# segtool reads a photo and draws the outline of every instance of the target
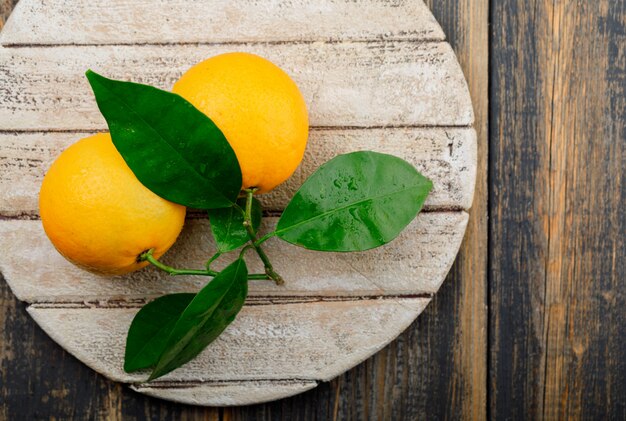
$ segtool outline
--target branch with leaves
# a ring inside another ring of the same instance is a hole
[[[301,186],[281,215],[274,231],[258,236],[262,221],[262,207],[253,188],[241,191],[242,175],[235,153],[221,131],[209,118],[180,96],[150,86],[108,79],[88,70],[87,76],[95,94],[98,105],[107,122],[115,146],[140,182],[159,196],[188,207],[206,210],[217,250],[207,261],[204,269],[179,269],[168,266],[155,259],[150,249],[137,257],[172,275],[196,275],[214,277],[198,294],[188,293],[165,295],[147,304],[135,316],[128,332],[124,369],[129,372],[151,368],[150,380],[162,376],[191,360],[216,338],[234,319],[243,306],[248,292],[248,280],[271,280],[280,286],[285,282],[263,249],[263,243],[274,237],[300,247],[327,252],[348,252],[368,250],[389,243],[417,216],[432,187],[432,182],[421,174],[410,164],[395,156],[369,151],[355,152],[337,156],[318,168]],[[248,274],[245,258],[247,250],[254,250],[264,264],[265,274]],[[218,272],[210,268],[216,260],[239,249],[240,253],[226,268]]]

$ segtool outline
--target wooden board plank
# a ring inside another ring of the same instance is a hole
[[[429,298],[403,298],[333,302],[318,302],[303,304],[263,305],[246,305],[231,325],[195,359],[151,384],[156,386],[165,382],[190,382],[248,380],[329,380],[378,351],[396,336],[396,332],[404,330],[426,306]],[[88,366],[114,380],[124,382],[140,382],[147,378],[146,372],[126,373],[122,369],[126,332],[138,308],[73,308],[69,306],[33,305],[28,308],[29,314],[55,341]]]
[[[491,276],[490,367],[491,419],[626,419],[626,312],[626,227],[624,171],[626,164],[626,1],[601,0],[592,2],[537,2],[531,7],[524,1],[494,2],[493,16],[509,16],[494,20],[492,92],[492,142],[491,249]]]
[[[196,384],[174,384],[154,385],[148,384],[135,386],[131,386],[132,389],[146,395],[192,405],[213,406],[224,406],[256,404],[292,396],[310,390],[318,385],[317,381],[295,380],[257,380],[252,381],[205,382]]]
[[[371,39],[410,40],[444,40],[444,35],[433,16],[421,0],[380,0],[341,2],[330,0],[294,0],[278,3],[272,0],[248,0],[235,2],[227,0],[169,0],[165,6],[173,13],[164,13],[164,5],[150,0],[93,0],[88,2],[68,0],[50,2],[42,0],[22,0],[16,8],[3,33],[0,42],[6,45],[81,44],[176,43],[197,43],[307,41],[346,39],[355,40]]]
[[[389,129],[333,129],[313,130],[310,135],[306,153],[301,165],[290,179],[271,193],[261,197],[266,210],[283,210],[304,180],[322,164],[338,154],[359,150],[372,150],[385,153],[392,153],[409,161],[421,172],[433,180],[434,188],[425,204],[426,209],[467,209],[471,206],[475,181],[476,139],[474,129],[406,128]],[[38,214],[38,194],[43,176],[56,157],[71,144],[91,133],[39,132],[30,133],[16,132],[0,133],[0,170],[2,174],[0,181],[0,215],[10,217]]]
[[[426,210],[448,209],[469,209],[472,205],[476,175],[476,131],[471,128],[388,128],[384,129],[323,130],[312,132],[303,161],[292,177],[270,194],[262,196],[264,207],[271,209],[284,209],[305,179],[324,163],[339,154],[362,150],[370,150],[399,156],[412,164],[425,175],[433,180],[434,187],[425,204]]]
[[[436,292],[451,266],[462,239],[467,221],[467,214],[463,212],[421,213],[397,239],[384,247],[358,253],[327,253],[315,252],[289,245],[277,239],[267,241],[266,251],[272,258],[273,264],[286,280],[286,285],[280,287],[268,281],[250,282],[250,296],[345,296],[427,294]],[[123,277],[106,278],[90,274],[67,262],[53,247],[43,231],[40,220],[0,220],[0,270],[18,298],[27,302],[46,301],[77,301],[92,300],[141,299],[174,292],[196,291],[207,282],[207,277],[186,277],[173,278],[153,268],[148,268]],[[164,256],[163,261],[181,267],[200,268],[215,251],[207,220],[188,220],[181,236],[174,247]],[[261,272],[262,266],[258,260],[250,258],[250,272]],[[266,218],[266,230],[275,225],[277,218]],[[218,269],[229,261],[227,256],[214,265]]]
[[[361,43],[318,43],[300,44],[204,45],[133,46],[0,48],[0,92],[12,92],[0,98],[1,130],[90,130],[106,128],[84,74],[89,68],[114,78],[127,79],[169,89],[182,73],[195,63],[217,54],[236,50],[256,53],[271,60],[289,73],[300,87],[308,106],[311,126],[378,126],[468,125],[473,122],[473,112],[464,76],[448,43],[381,42]]]

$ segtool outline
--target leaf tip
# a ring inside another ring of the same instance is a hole
[[[94,77],[98,75],[97,73],[90,69],[88,69],[85,73],[85,75],[89,81],[90,80],[94,78]]]
[[[98,80],[103,78],[102,76],[90,69],[88,69],[85,73],[85,75],[95,94],[95,85],[94,85]]]
[[[156,371],[158,370],[156,369],[152,371],[152,372],[146,381],[147,382],[149,382],[156,379],[156,378],[160,377],[165,374],[160,371]]]
[[[102,80],[107,80],[105,77],[94,71],[90,69],[88,69],[85,73],[85,75],[89,82],[92,86],[93,88],[94,83],[104,81]]]

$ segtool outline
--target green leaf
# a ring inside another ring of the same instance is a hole
[[[287,242],[310,249],[325,251],[359,251],[378,247],[394,239],[417,215],[432,187],[432,182],[421,174],[409,163],[395,156],[372,152],[355,152],[336,157],[323,165],[305,181],[286,208],[277,224],[276,235]]]
[[[188,345],[182,349],[175,359],[162,367],[162,373],[156,376],[160,376],[169,372],[192,360],[222,333],[225,329],[235,318],[241,309],[245,301],[247,294],[247,281],[234,286],[225,296],[220,304],[202,327],[190,341]]]
[[[208,210],[212,233],[217,245],[217,252],[224,253],[237,249],[246,243],[249,239],[248,234],[243,224],[244,220],[242,212],[234,207],[227,208]],[[253,198],[252,205],[252,224],[255,232],[260,225],[262,217],[261,204],[256,198]],[[246,202],[246,198],[239,198],[237,203],[241,209],[245,208]]]
[[[241,171],[235,153],[221,131],[208,117],[179,95],[145,85],[108,79],[89,70],[86,74],[94,92],[98,106],[107,122],[114,144],[130,168],[142,184],[163,198],[190,207],[204,209],[222,208],[232,206],[240,191],[242,183]]]
[[[124,369],[127,373],[154,366],[157,362],[164,348],[171,330],[185,309],[196,295],[192,293],[179,293],[160,297],[141,308],[134,318],[129,329],[126,344]]]
[[[148,381],[164,375],[192,359],[222,332],[234,318],[243,305],[247,292],[247,268],[245,262],[240,257],[221,272],[206,286],[198,293],[184,311],[172,329],[160,358]]]

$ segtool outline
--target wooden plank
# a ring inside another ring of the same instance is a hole
[[[527,1],[494,2],[493,16],[508,16],[493,21],[492,126],[492,151],[491,240],[492,283],[490,289],[493,317],[490,323],[490,389],[492,396],[490,410],[491,419],[626,419],[626,315],[626,220],[623,206],[626,201],[626,187],[624,183],[626,122],[626,1],[601,0],[593,2],[536,2],[530,8]]]
[[[453,262],[467,223],[467,214],[463,212],[446,212],[442,213],[421,213],[397,239],[384,247],[357,253],[325,253],[310,251],[287,244],[277,239],[267,241],[266,249],[274,265],[286,280],[286,285],[279,286],[267,281],[256,281],[250,283],[250,295],[263,297],[296,296],[346,296],[427,294],[436,292]],[[153,268],[147,268],[128,276],[107,278],[85,272],[66,261],[54,248],[44,233],[39,220],[0,220],[0,270],[18,298],[27,302],[138,299],[176,292],[196,291],[207,283],[207,278],[189,276],[174,278]],[[207,220],[188,220],[181,236],[174,247],[164,256],[163,261],[179,267],[200,268],[215,251]],[[262,272],[262,265],[257,259],[249,258],[250,272]],[[214,265],[217,270],[230,260],[226,255]],[[266,218],[266,230],[274,226],[278,218]]]
[[[488,352],[487,338],[488,326],[488,211],[489,97],[489,24],[490,2],[486,0],[464,0],[453,2],[428,1],[452,42],[452,45],[467,79],[476,117],[475,127],[477,132],[477,175],[474,200],[464,240],[456,261],[446,281],[448,288],[437,298],[442,301],[440,310],[431,315],[431,319],[441,319],[442,329],[438,325],[428,326],[431,341],[440,341],[440,346],[428,350],[429,360],[441,361],[439,354],[446,349],[453,350],[448,367],[432,370],[432,375],[441,377],[448,373],[452,373],[443,380],[433,380],[438,387],[426,396],[427,401],[438,400],[438,396],[448,396],[448,391],[453,391],[452,403],[443,401],[437,406],[437,412],[441,417],[483,420],[488,417],[487,408]],[[431,408],[425,406],[423,412],[430,414]]]
[[[195,384],[150,384],[131,386],[132,390],[154,397],[192,405],[213,406],[224,406],[256,404],[292,396],[310,390],[318,385],[317,381],[295,380],[255,380],[249,381],[206,382]]]
[[[225,332],[192,361],[152,383],[155,387],[161,383],[250,380],[327,380],[354,366],[382,348],[396,336],[396,332],[404,330],[426,306],[429,298],[403,298],[336,302],[318,302],[303,304],[263,305],[246,305]],[[146,379],[146,372],[127,373],[122,370],[126,333],[138,308],[98,308],[44,305],[35,305],[28,307],[28,312],[49,335],[66,350],[94,370],[116,381],[136,383]]]
[[[359,150],[372,150],[385,153],[391,153],[407,160],[434,182],[434,188],[425,204],[426,209],[468,209],[471,205],[475,181],[476,141],[474,129],[406,128],[389,129],[328,129],[312,131],[302,164],[288,181],[269,194],[261,197],[266,210],[283,210],[304,180],[322,164],[338,154]],[[38,195],[43,176],[56,157],[71,144],[91,133],[41,132],[26,133],[20,132],[0,132],[0,170],[2,174],[0,181],[0,215],[10,217],[38,214]]]
[[[271,60],[289,73],[298,84],[309,107],[311,126],[378,126],[468,125],[473,122],[473,114],[466,83],[453,51],[447,43],[384,42],[356,43],[269,44],[213,45],[121,46],[0,48],[0,91],[13,93],[0,97],[1,130],[84,130],[105,129],[106,125],[98,110],[84,73],[89,68],[114,78],[127,79],[169,89],[182,73],[195,63],[217,54],[236,50],[256,53]]]
[[[302,163],[291,178],[273,192],[262,197],[264,207],[271,209],[284,209],[305,179],[324,163],[339,154],[362,150],[369,150],[396,155],[411,163],[425,175],[433,180],[434,187],[425,204],[426,210],[448,209],[469,209],[472,204],[476,175],[476,132],[470,128],[388,128],[384,129],[323,130],[312,132]]]
[[[444,35],[433,16],[421,0],[377,0],[346,2],[327,0],[295,0],[278,3],[272,0],[249,0],[232,2],[228,0],[169,0],[166,7],[173,13],[163,13],[163,7],[149,0],[94,0],[89,2],[68,0],[50,2],[42,0],[22,0],[16,8],[3,33],[0,42],[6,45],[85,44],[174,43],[203,43],[309,41],[346,39],[353,40],[375,39],[404,40],[444,40]]]

